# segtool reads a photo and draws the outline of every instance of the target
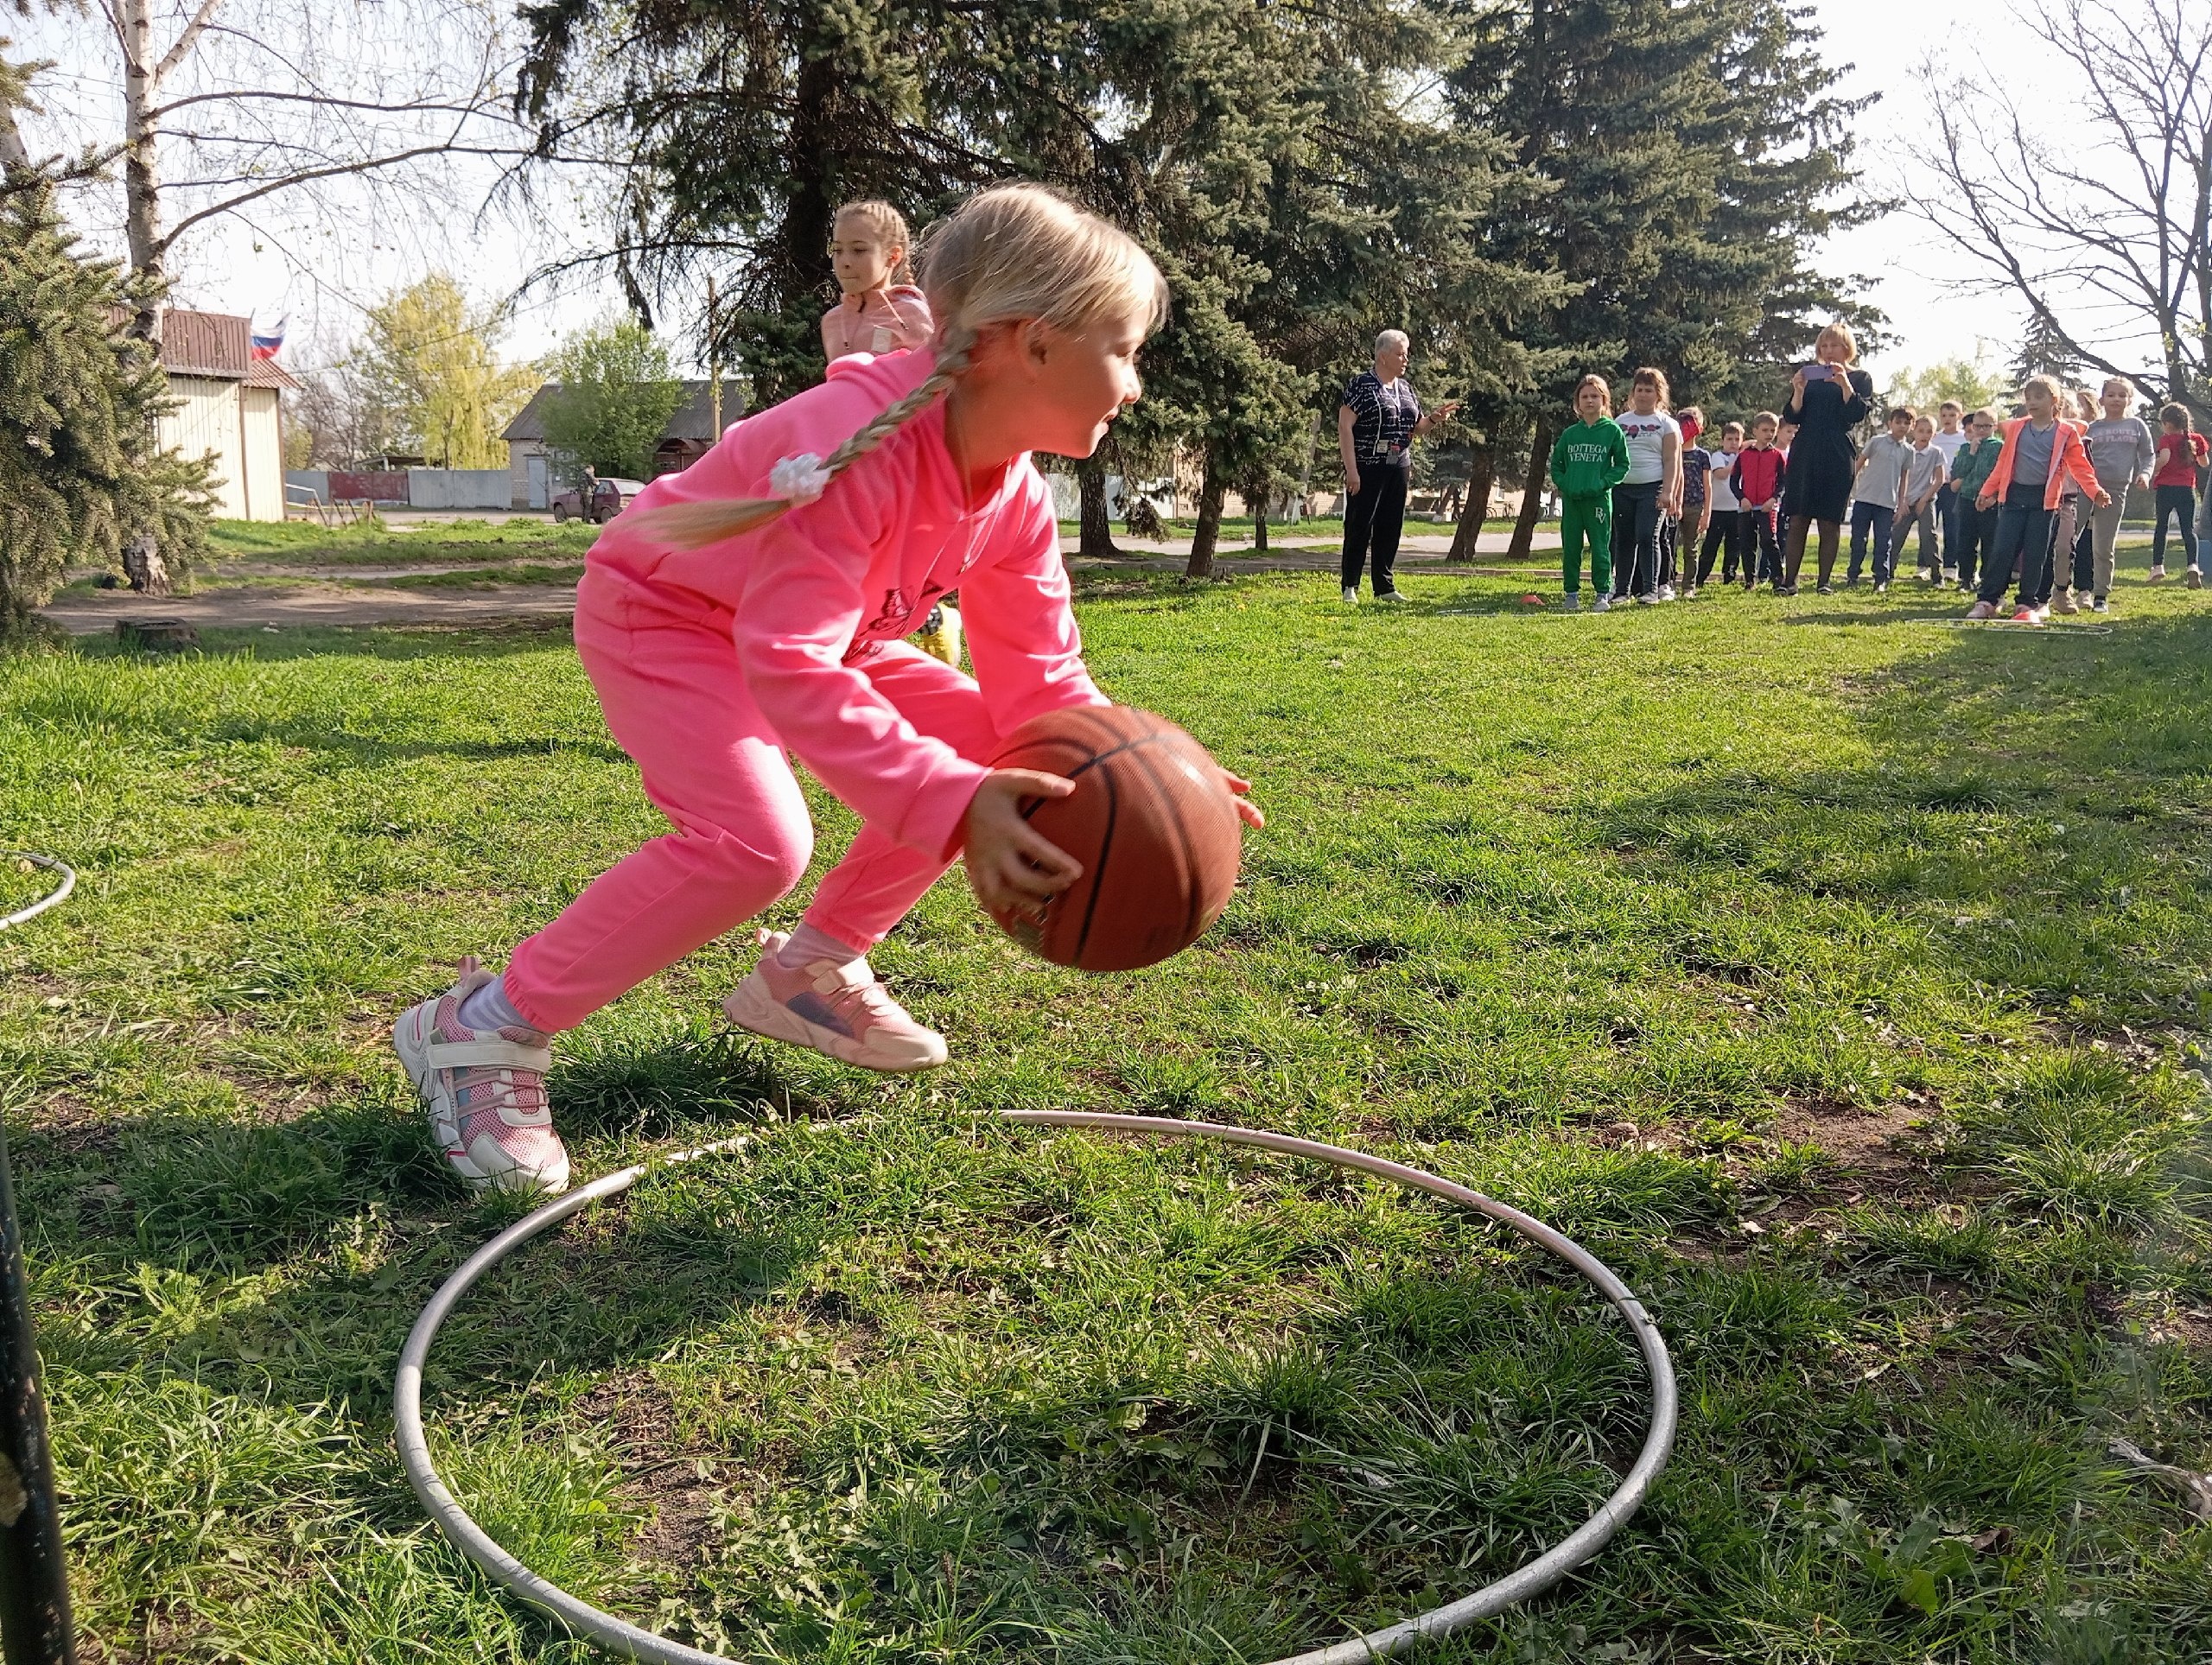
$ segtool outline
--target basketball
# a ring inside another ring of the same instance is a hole
[[[997,923],[1020,944],[1054,963],[1094,971],[1128,970],[1162,962],[1193,943],[1221,916],[1233,891],[1241,860],[1241,824],[1234,798],[1211,756],[1190,734],[1161,717],[1132,707],[1074,708],[1042,715],[1017,728],[991,762],[993,767],[1038,770],[1069,778],[1077,790],[1065,798],[1024,800],[1020,810],[1034,829],[1083,865],[1082,877],[1045,906],[1041,921],[992,910]]]

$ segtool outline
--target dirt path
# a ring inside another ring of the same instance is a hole
[[[175,620],[202,628],[247,629],[346,626],[485,624],[518,619],[564,617],[574,609],[575,589],[563,586],[508,586],[493,590],[383,589],[308,583],[299,587],[237,586],[187,597],[154,600],[124,591],[67,591],[41,612],[69,633],[80,636],[111,632],[118,622]]]

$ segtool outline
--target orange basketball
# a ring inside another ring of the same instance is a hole
[[[1208,753],[1186,732],[1150,712],[1118,706],[1077,708],[1046,714],[1019,727],[992,760],[993,767],[1034,769],[1071,778],[1077,791],[1065,798],[1024,800],[1021,811],[1036,829],[1083,865],[1082,877],[1046,906],[1041,922],[993,911],[998,924],[1025,947],[1053,963],[1099,972],[1135,969],[1165,960],[1195,942],[1224,912],[1234,888],[1241,859],[1241,824],[1233,797]]]

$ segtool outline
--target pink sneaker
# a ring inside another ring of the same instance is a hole
[[[2018,608],[2013,614],[2012,622],[2019,624],[2039,625],[2042,621],[2038,609],[2031,606],[2024,606]]]
[[[889,996],[863,958],[840,967],[824,959],[798,969],[785,969],[777,959],[787,935],[760,931],[761,955],[754,969],[722,1004],[731,1020],[751,1032],[810,1048],[856,1066],[887,1072],[916,1072],[941,1065],[949,1055],[944,1037],[918,1023]]]
[[[550,1063],[550,1039],[534,1029],[514,1026],[480,1035],[463,1026],[458,1014],[466,997],[493,980],[473,956],[461,962],[460,979],[449,992],[408,1009],[395,1026],[393,1045],[428,1109],[432,1133],[451,1166],[474,1187],[557,1194],[568,1186],[570,1166],[565,1148],[553,1128],[543,1077]]]

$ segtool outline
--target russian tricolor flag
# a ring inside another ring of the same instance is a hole
[[[280,319],[270,331],[254,330],[251,336],[251,351],[253,359],[274,359],[283,346],[288,317]]]

